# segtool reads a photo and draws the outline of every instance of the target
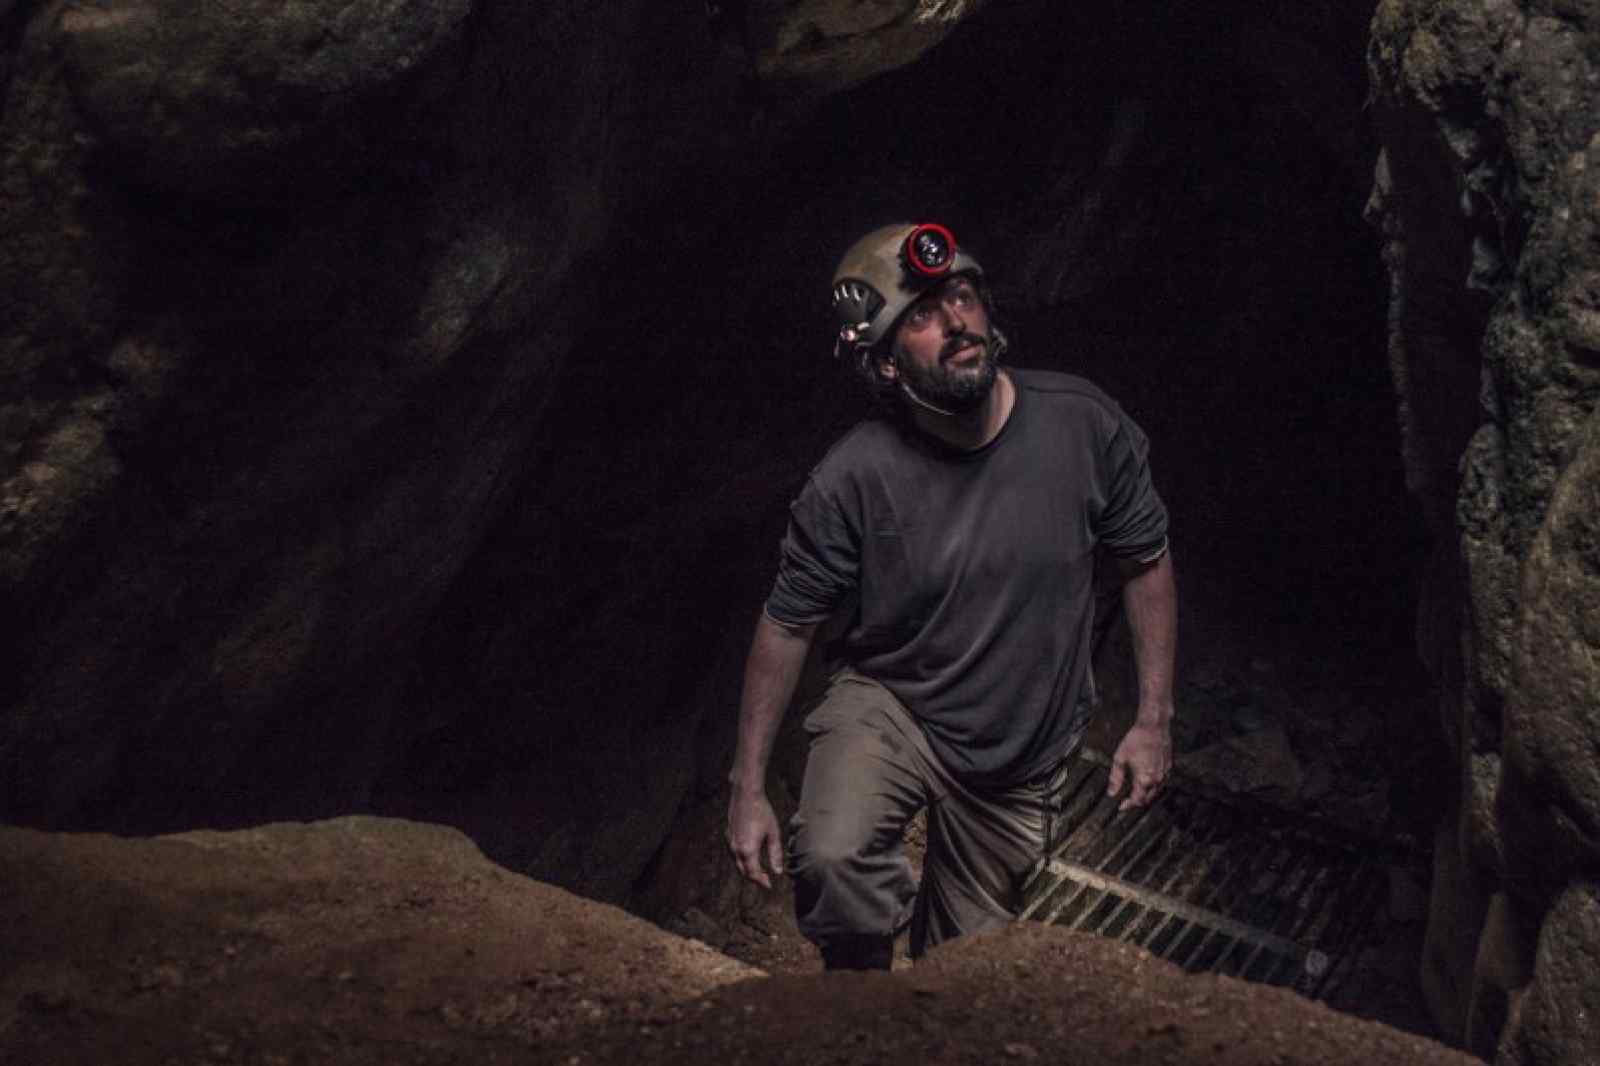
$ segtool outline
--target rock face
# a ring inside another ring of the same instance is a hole
[[[1325,1066],[1349,1062],[1464,1066],[1474,1060],[1427,1040],[1340,1015],[1280,989],[1261,990],[1227,978],[1192,978],[1136,948],[1035,925],[951,945],[905,976],[820,975],[774,979],[621,912],[496,868],[454,830],[394,820],[347,818],[322,823],[273,825],[232,833],[199,832],[144,840],[0,830],[0,1057],[33,1064],[306,1061],[355,1063],[879,1062],[904,1052],[919,1060],[980,1063],[1013,1058],[1136,1066],[1197,1061]]]
[[[356,180],[371,168],[362,156],[388,153],[395,135],[380,116],[406,114],[414,99],[437,96],[459,77],[470,0],[428,4],[374,0],[343,6],[335,13],[263,3],[219,5],[199,10],[159,0],[154,2],[68,4],[58,19],[65,78],[80,115],[101,140],[98,148],[116,156],[121,173],[174,193],[230,202],[271,200],[341,180]]]
[[[976,8],[976,4],[813,5],[791,12],[760,4],[708,21],[699,5],[374,0],[342,5],[183,4],[161,0],[26,0],[0,8],[0,229],[0,592],[0,816],[40,825],[147,829],[362,808],[418,725],[396,711],[429,622],[532,464],[551,450],[536,434],[577,328],[616,296],[604,290],[616,220],[646,211],[676,188],[718,181],[763,153],[752,79],[771,53],[743,51],[747,37],[780,42],[789,57],[827,55],[795,19],[876,58],[807,66],[806,91],[818,93],[913,58]],[[676,801],[650,798],[669,818]]]
[[[1442,688],[1441,720],[1453,747],[1459,789],[1440,842],[1425,980],[1442,1025],[1481,1053],[1520,1063],[1590,1062],[1595,1037],[1583,1027],[1594,994],[1564,960],[1593,958],[1592,884],[1600,849],[1596,649],[1599,645],[1595,399],[1600,396],[1600,244],[1600,12],[1591,4],[1469,0],[1438,4],[1389,0],[1376,13],[1370,62],[1384,147],[1370,211],[1385,235],[1391,279],[1391,357],[1402,394],[1408,478],[1445,545],[1434,561],[1419,636]]]
[[[450,102],[512,59],[479,52],[477,65],[462,66],[466,5],[378,4],[343,8],[346,18],[278,5],[231,5],[191,19],[181,4],[23,4],[3,127],[7,286],[5,443],[0,551],[8,632],[28,634],[9,648],[10,711],[0,734],[0,796],[14,816],[43,820],[171,818],[171,784],[213,796],[219,817],[277,791],[292,805],[357,794],[385,722],[383,683],[349,687],[346,669],[390,654],[458,568],[495,498],[495,471],[527,436],[516,410],[537,400],[556,353],[518,353],[504,332],[552,296],[561,261],[596,240],[605,220],[582,200],[605,160],[574,153],[568,191],[553,190],[544,210],[573,228],[570,242],[534,240],[538,219],[489,189],[494,174],[442,162],[471,149],[451,141]],[[290,784],[286,739],[299,733],[323,753],[320,780]],[[254,747],[279,768],[243,774],[241,755]],[[419,390],[451,392],[450,412],[417,405]],[[361,725],[324,713],[333,705],[368,707]],[[507,143],[501,172],[532,145]],[[553,27],[519,26],[525,45]]]
[[[785,98],[802,100],[847,89],[876,75],[909,64],[945,38],[964,19],[978,10],[986,0],[749,0],[744,4],[728,4],[747,8],[744,29],[761,83],[771,91]]]

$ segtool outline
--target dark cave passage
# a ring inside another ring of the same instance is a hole
[[[677,819],[709,835],[728,758],[742,648],[767,585],[788,499],[829,443],[869,410],[857,384],[832,362],[824,292],[837,254],[860,231],[894,217],[946,220],[989,267],[1016,364],[1082,374],[1115,396],[1150,434],[1156,482],[1171,509],[1181,592],[1179,748],[1194,750],[1270,724],[1286,735],[1301,785],[1268,788],[1272,801],[1379,835],[1425,840],[1440,801],[1427,686],[1414,650],[1415,581],[1428,545],[1403,477],[1394,395],[1385,360],[1385,283],[1374,237],[1360,220],[1367,176],[1340,152],[1375,153],[1369,138],[1308,114],[1309,101],[1360,105],[1362,22],[1339,23],[1338,81],[1281,84],[1249,65],[1240,28],[1180,21],[1134,7],[1107,23],[1062,10],[996,10],[918,63],[789,118],[772,156],[663,191],[627,220],[591,270],[591,304],[518,497],[436,620],[418,674],[416,738],[389,777],[379,808],[461,823],[500,861],[670,920],[674,861],[640,845]],[[1109,713],[1129,695],[1117,660],[1106,663]],[[677,812],[656,804],[663,782],[684,792]],[[1131,56],[1122,40],[1163,45]]]
[[[519,497],[441,616],[422,666],[426,703],[468,705],[525,695],[541,709],[520,722],[436,712],[400,778],[444,783],[519,776],[527,759],[547,761],[554,779],[587,780],[640,728],[673,727],[756,611],[789,494],[825,447],[867,409],[853,382],[831,364],[823,293],[837,252],[858,232],[889,217],[946,219],[990,267],[1017,364],[1076,372],[1107,388],[1151,434],[1157,483],[1171,509],[1183,591],[1182,662],[1212,682],[1268,665],[1286,686],[1379,716],[1402,763],[1427,727],[1412,635],[1415,579],[1426,545],[1403,483],[1394,396],[1384,359],[1384,286],[1374,238],[1361,223],[1361,168],[1336,154],[1338,124],[1309,121],[1307,100],[1360,101],[1362,21],[1337,24],[1339,82],[1280,85],[1247,64],[1241,29],[1180,20],[1135,5],[1108,23],[1064,11],[995,11],[915,65],[832,99],[791,125],[773,159],[666,190],[630,219],[593,268],[593,306],[543,428],[545,443]],[[1118,47],[1123,40],[1162,44],[1135,56]]]

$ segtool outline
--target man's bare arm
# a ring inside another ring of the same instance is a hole
[[[1123,572],[1128,576],[1122,597],[1132,633],[1139,686],[1139,703],[1134,722],[1117,747],[1107,790],[1114,796],[1121,791],[1125,777],[1131,777],[1130,793],[1119,809],[1125,810],[1149,803],[1166,779],[1172,764],[1170,725],[1174,712],[1173,682],[1176,644],[1176,588],[1170,550],[1151,563],[1122,563]]]
[[[746,663],[739,716],[738,737],[730,783],[732,787],[726,837],[741,875],[768,889],[771,881],[761,862],[764,854],[772,873],[783,873],[783,845],[777,821],[767,796],[765,784],[768,763],[780,723],[792,697],[816,630],[816,625],[789,626],[775,621],[763,613],[758,621]]]

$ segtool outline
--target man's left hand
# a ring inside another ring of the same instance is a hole
[[[1152,801],[1166,780],[1172,766],[1172,751],[1170,729],[1166,724],[1141,724],[1136,721],[1120,742],[1113,756],[1107,794],[1115,798],[1122,790],[1125,779],[1131,782],[1129,794],[1119,807],[1120,812],[1144,806]]]

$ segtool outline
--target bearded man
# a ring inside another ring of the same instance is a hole
[[[827,452],[792,505],[775,584],[757,623],[744,678],[728,825],[728,843],[742,875],[764,886],[785,869],[784,851],[764,783],[772,744],[819,624],[848,609],[840,667],[804,726],[812,738],[788,849],[799,925],[832,969],[887,969],[896,932],[910,921],[913,957],[942,941],[1012,921],[1024,879],[1049,849],[1057,799],[1096,702],[1090,663],[1096,558],[1108,558],[1121,570],[1139,677],[1139,709],[1114,754],[1109,791],[1130,787],[1122,809],[1150,803],[1170,772],[1176,599],[1165,509],[1151,482],[1146,435],[1107,395],[1077,376],[999,367],[1006,341],[995,327],[983,269],[944,226],[897,224],[875,230],[850,247],[835,273],[836,354],[848,359],[886,404],[885,415],[859,424]],[[929,843],[919,886],[901,845],[909,821],[926,807]]]

